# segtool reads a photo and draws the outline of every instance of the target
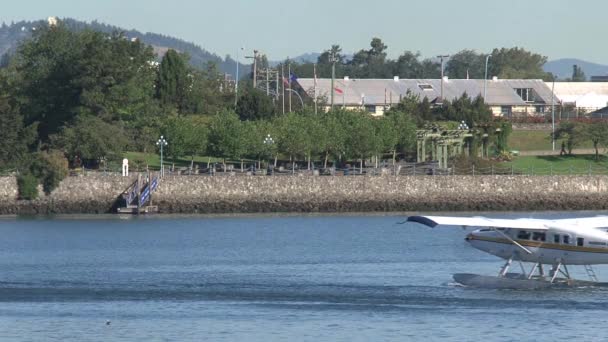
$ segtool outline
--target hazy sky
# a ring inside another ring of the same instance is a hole
[[[347,53],[368,47],[371,37],[381,37],[389,48],[389,55],[393,58],[405,50],[419,51],[426,57],[447,53],[453,53],[466,48],[486,52],[495,47],[508,47],[519,46],[548,56],[550,60],[567,57],[581,58],[593,62],[608,64],[608,45],[605,38],[608,0],[415,0],[378,0],[374,1],[354,0],[216,0],[52,0],[4,0],[0,13],[0,20],[8,23],[12,21],[42,19],[49,16],[68,17],[89,21],[96,20],[130,29],[166,34],[190,41],[222,56],[235,53],[243,45],[247,50],[258,49],[274,60],[309,52],[319,52],[339,43]]]

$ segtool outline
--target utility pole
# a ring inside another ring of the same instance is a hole
[[[444,80],[444,58],[448,58],[451,56],[447,55],[440,55],[436,57],[439,58],[440,58],[441,64],[441,91],[440,95],[441,103],[443,103],[443,98]]]
[[[337,60],[337,57],[332,53],[329,60],[332,64],[332,69],[331,88],[331,110],[333,110],[334,104],[334,94],[335,90],[334,86],[335,74],[335,64]]]
[[[270,82],[269,78],[270,74],[270,69],[268,68],[266,68],[266,95],[269,96],[270,92]]]
[[[289,85],[288,83],[289,91],[289,111],[291,114],[292,108],[292,100],[291,91],[292,93],[291,86],[291,63],[289,60],[288,69],[288,79]]]
[[[253,84],[254,90],[257,86],[257,59],[259,51],[258,50],[254,50],[254,55],[252,56],[245,56],[245,58],[252,59],[253,59]]]

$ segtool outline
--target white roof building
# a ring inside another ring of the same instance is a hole
[[[554,91],[555,95],[562,104],[570,104],[578,108],[583,109],[594,110],[608,106],[608,82],[555,82]],[[545,82],[550,89],[553,87],[553,82]]]

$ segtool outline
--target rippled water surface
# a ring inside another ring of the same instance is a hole
[[[463,239],[466,231],[447,228],[428,229],[417,225],[397,224],[403,216],[359,216],[220,217],[176,217],[122,218],[111,216],[95,217],[28,219],[0,218],[0,341],[313,341],[328,340],[332,341],[481,340],[487,341],[530,340],[600,340],[605,338],[608,319],[608,289],[593,288],[541,291],[480,290],[460,287],[452,283],[451,274],[461,272],[495,275],[501,264],[499,259],[470,248]],[[568,217],[604,214],[594,212],[554,214],[495,214],[491,216]],[[608,281],[608,267],[596,267],[600,280]]]

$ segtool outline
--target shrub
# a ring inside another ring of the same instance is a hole
[[[42,183],[45,194],[50,194],[68,174],[68,160],[65,158],[64,154],[58,151],[43,152],[39,152],[31,166],[31,170],[34,176],[36,176]]]
[[[19,198],[25,200],[32,200],[37,198],[38,194],[38,180],[35,176],[30,173],[26,173],[18,176],[17,179]]]

